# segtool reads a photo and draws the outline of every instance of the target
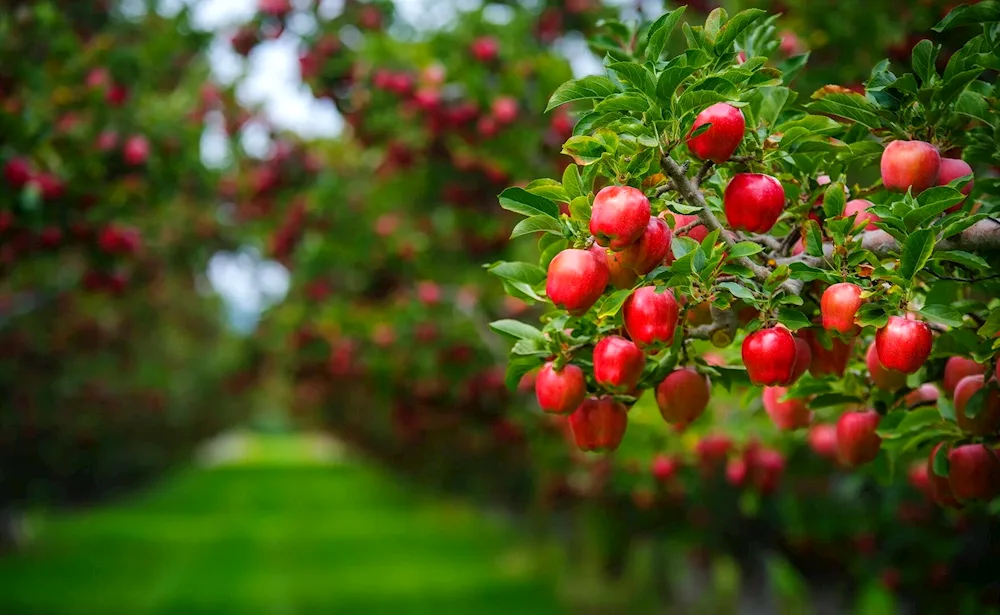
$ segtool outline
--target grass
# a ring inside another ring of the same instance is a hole
[[[24,553],[0,559],[0,613],[16,615],[275,614],[427,615],[434,614],[552,614],[561,612],[549,578],[533,568],[530,554],[508,529],[488,521],[463,506],[423,498],[404,489],[376,471],[354,465],[326,466],[289,461],[294,457],[282,453],[280,463],[238,465],[208,469],[189,469],[127,502],[88,512],[41,517],[36,524],[37,538]]]

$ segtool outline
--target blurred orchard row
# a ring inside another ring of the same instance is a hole
[[[271,407],[284,407],[301,427],[323,429],[407,479],[499,508],[566,544],[567,569],[606,581],[637,574],[673,601],[667,572],[679,563],[706,576],[719,557],[737,563],[745,580],[808,586],[844,604],[855,594],[921,606],[920,612],[980,613],[1000,599],[994,569],[1000,469],[995,453],[1000,416],[994,336],[1000,329],[997,241],[988,227],[999,206],[997,91],[1000,5],[992,1],[957,10],[948,2],[791,1],[677,6],[591,0],[506,1],[460,11],[445,29],[416,30],[398,18],[393,2],[346,0],[334,15],[310,1],[261,0],[254,18],[222,34],[197,30],[188,11],[120,11],[116,3],[0,1],[0,353],[0,387],[0,512],[104,498],[187,460],[194,445]],[[315,98],[332,101],[346,125],[337,138],[311,141],[280,130],[209,73],[208,48],[219,37],[239,56],[251,57],[307,16],[316,26],[299,40],[301,78]],[[235,334],[203,274],[213,254],[248,248],[281,263],[291,275],[290,291],[249,336]],[[583,37],[610,75],[573,80],[565,42]],[[230,155],[222,166],[206,167],[200,151],[207,124],[221,123]],[[241,137],[264,126],[271,140],[266,156],[249,155]],[[887,174],[883,148],[892,140],[918,144]],[[553,283],[556,254],[591,273]],[[878,331],[889,329],[911,342],[874,354]],[[756,357],[744,341],[763,333],[774,337]],[[831,309],[824,289],[837,281],[849,287]],[[748,178],[759,183],[733,199],[728,188]],[[629,320],[644,292],[653,312]],[[600,371],[601,353],[614,355],[613,369]],[[941,159],[966,161],[948,175]]]

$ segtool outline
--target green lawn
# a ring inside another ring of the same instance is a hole
[[[24,553],[0,559],[0,613],[14,615],[257,614],[515,614],[523,615],[560,613],[550,579],[532,566],[534,560],[509,531],[460,506],[429,500],[408,492],[372,470],[353,465],[333,466],[285,463],[190,470],[131,500],[103,509],[40,519],[36,525],[38,537]]]

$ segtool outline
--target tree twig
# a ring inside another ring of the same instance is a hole
[[[703,182],[710,174],[714,168],[714,163],[710,160],[705,161],[699,170],[697,175],[694,181],[694,186],[699,187]]]

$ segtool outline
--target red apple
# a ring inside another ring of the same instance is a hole
[[[633,391],[641,378],[645,363],[645,356],[636,344],[620,336],[610,336],[600,340],[594,348],[593,359],[594,376],[597,384],[614,393],[629,393]]]
[[[611,397],[605,396],[598,398],[586,398],[583,402],[569,417],[569,424],[577,447],[583,451],[607,452],[616,450],[620,444],[627,427],[627,411],[624,405],[616,401]]]
[[[657,387],[655,397],[657,405],[664,420],[668,423],[686,425],[696,420],[703,412],[707,406],[710,398],[710,380],[690,367],[673,370]]]
[[[856,214],[855,225],[863,223],[867,223],[864,230],[869,231],[879,230],[875,223],[881,219],[876,215],[866,210],[874,205],[870,201],[863,199],[854,199],[846,203],[844,211],[844,218],[849,217]]]
[[[504,125],[512,123],[517,118],[518,112],[518,103],[515,98],[508,96],[504,96],[496,99],[492,105],[492,115],[499,124]]]
[[[630,338],[641,347],[656,346],[669,346],[673,340],[678,321],[678,305],[673,294],[669,289],[646,286],[635,289],[626,300],[623,307],[623,319],[625,328]]]
[[[863,302],[861,295],[861,288],[855,284],[844,282],[832,285],[825,290],[821,299],[821,311],[823,328],[829,331],[836,331],[842,334],[850,334],[855,332],[855,317]]]
[[[738,488],[745,485],[749,472],[749,465],[746,459],[742,458],[735,458],[728,461],[725,473],[726,481],[731,485]]]
[[[723,463],[727,458],[732,449],[732,442],[727,436],[719,434],[707,434],[698,441],[696,445],[695,452],[699,459],[702,471],[708,472],[712,471]]]
[[[915,195],[937,184],[940,170],[941,158],[937,148],[928,143],[920,141],[906,141],[900,140],[888,143],[881,157],[881,175],[884,187],[892,191],[905,192],[910,188]]]
[[[747,462],[750,472],[750,481],[757,490],[763,494],[773,493],[778,487],[785,470],[785,460],[783,455],[778,451],[772,449],[755,447],[748,450],[746,456]]]
[[[904,404],[910,408],[921,405],[929,405],[936,404],[940,395],[939,389],[935,385],[928,383],[924,383],[905,396],[904,400]]]
[[[484,36],[474,40],[470,46],[470,50],[474,58],[481,62],[486,63],[494,61],[498,57],[499,49],[499,43],[495,38]]]
[[[829,350],[825,348],[811,329],[806,329],[798,331],[798,336],[804,339],[808,344],[811,351],[811,362],[809,368],[810,373],[817,378],[827,375],[833,375],[839,377],[843,376],[848,362],[853,354],[854,339],[846,342],[836,338],[829,338],[831,345]]]
[[[765,387],[762,395],[763,403],[766,412],[778,429],[783,430],[793,430],[806,426],[810,423],[812,414],[808,407],[805,399],[790,399],[786,401],[780,401],[789,391],[784,387]]]
[[[669,211],[666,211],[660,215],[664,218],[668,216],[672,218],[674,230],[688,225],[698,220],[698,216],[677,213]],[[678,237],[685,236],[700,242],[704,240],[709,233],[708,229],[702,225],[696,225],[689,230],[683,233],[677,234]]]
[[[657,455],[653,460],[651,464],[651,472],[655,479],[661,482],[666,482],[675,475],[678,468],[678,464],[676,460],[666,455]]]
[[[763,174],[739,173],[734,176],[726,188],[723,201],[727,222],[732,229],[766,234],[772,228],[784,209],[785,197],[783,188],[778,180],[771,176]]]
[[[998,390],[996,381],[992,381],[987,385],[984,374],[967,376],[958,382],[954,394],[954,402],[956,421],[963,430],[972,434],[982,436],[993,434],[1000,428],[1000,390]],[[974,417],[967,417],[966,409],[972,396],[985,387],[987,388],[978,411]]]
[[[955,508],[961,508],[961,505],[953,495],[948,477],[938,476],[933,470],[933,461],[939,449],[946,444],[942,441],[932,449],[927,461],[927,474],[929,481],[929,489],[932,499],[941,506]]]
[[[587,250],[573,249],[566,249],[557,254],[549,264],[546,286],[546,293],[556,306],[567,310],[574,315],[583,315],[601,297],[609,279],[609,271],[607,266]]]
[[[606,186],[596,196],[593,203],[589,228],[599,244],[617,251],[624,249],[636,241],[646,230],[650,217],[650,203],[646,196],[638,189],[627,186]]]
[[[866,364],[873,382],[878,388],[889,391],[895,391],[903,387],[906,382],[906,374],[893,370],[886,369],[881,364],[875,343],[871,343],[866,355]]]
[[[817,455],[831,459],[837,457],[837,427],[832,424],[817,424],[810,428],[807,438],[810,446]]]
[[[892,316],[885,327],[877,331],[875,338],[878,357],[883,367],[907,374],[916,373],[924,364],[930,355],[933,339],[930,327],[924,322],[897,316]]]
[[[795,361],[790,379],[782,384],[789,386],[795,383],[807,370],[811,364],[812,360],[812,354],[811,349],[807,341],[799,337],[795,337],[796,349],[796,356]]]
[[[586,395],[586,385],[583,371],[580,367],[570,364],[565,365],[562,369],[557,371],[554,363],[550,361],[543,366],[535,380],[535,392],[540,407],[547,412],[557,414],[566,414],[575,410],[583,401]]]
[[[954,396],[955,389],[960,381],[967,376],[974,375],[984,375],[987,369],[985,365],[978,363],[971,359],[957,356],[953,356],[948,359],[945,366],[943,382],[943,387],[946,394],[950,397]]]
[[[797,350],[795,339],[787,329],[781,326],[761,329],[752,333],[745,338],[742,345],[742,358],[751,381],[755,385],[773,386],[787,383],[794,372]]]
[[[693,155],[702,160],[710,160],[718,164],[726,162],[734,153],[742,141],[745,130],[745,119],[741,110],[726,103],[720,102],[709,107],[698,114],[689,133],[688,146]],[[712,124],[705,131],[694,137],[690,137],[691,133],[704,124]]]
[[[960,501],[973,500],[989,501],[1000,494],[1000,462],[996,453],[982,444],[968,444],[955,447],[948,453],[949,467],[948,481],[953,495]]]
[[[973,170],[969,164],[960,159],[942,158],[940,161],[940,165],[937,185],[945,185],[956,179],[967,176],[973,175]],[[965,187],[961,188],[961,193],[966,195],[970,194],[974,186],[974,179],[968,182]],[[951,213],[960,209],[967,199],[966,199],[947,209],[946,212]]]
[[[639,275],[645,275],[661,264],[670,252],[672,233],[666,221],[657,217],[650,219],[644,232],[636,242],[627,247],[620,253],[624,262]]]
[[[842,414],[837,424],[838,459],[847,466],[852,467],[868,463],[874,460],[878,453],[881,445],[881,438],[875,433],[881,418],[876,411],[864,411],[846,412]]]
[[[30,182],[34,174],[31,163],[27,158],[15,157],[8,160],[4,167],[3,172],[6,182],[12,187],[19,190]]]
[[[630,267],[626,263],[624,252],[613,252],[594,243],[589,250],[593,254],[597,257],[599,261],[604,263],[608,270],[610,283],[616,288],[621,289],[632,288],[635,284],[638,278],[638,274]]]

